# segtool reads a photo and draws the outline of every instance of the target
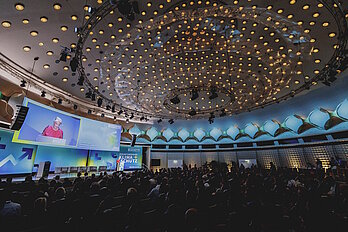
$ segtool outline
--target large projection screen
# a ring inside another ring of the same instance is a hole
[[[55,109],[26,98],[22,104],[29,107],[28,113],[20,130],[15,132],[12,141],[19,143],[52,146],[94,150],[115,151],[120,151],[120,141],[122,128],[120,125],[102,122],[81,117]]]

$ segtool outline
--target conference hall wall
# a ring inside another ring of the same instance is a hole
[[[55,167],[88,166],[106,166],[112,169],[115,169],[117,164],[122,165],[123,170],[129,170],[140,169],[142,164],[142,147],[121,146],[119,151],[103,151],[57,147],[16,143],[12,142],[13,135],[14,133],[10,131],[0,130],[0,175],[32,173],[34,165],[46,161],[50,161],[51,163],[50,171],[54,171]]]
[[[200,167],[202,165],[206,162],[214,161],[227,163],[229,166],[233,162],[238,163],[238,160],[245,159],[250,159],[248,160],[256,159],[259,164],[264,168],[270,168],[270,162],[272,162],[278,167],[307,168],[308,163],[309,164],[315,165],[316,159],[320,159],[323,163],[324,168],[329,168],[329,161],[332,156],[338,157],[343,161],[348,162],[348,141],[342,142],[320,143],[305,144],[293,146],[276,146],[268,148],[264,148],[232,150],[217,150],[213,151],[203,150],[182,151],[154,150],[151,151],[151,159],[160,159],[160,166],[153,167],[154,169],[167,168],[169,162],[175,160],[179,161],[181,160],[187,165]]]

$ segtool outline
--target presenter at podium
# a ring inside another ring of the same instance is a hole
[[[63,139],[63,132],[59,127],[62,123],[62,119],[58,117],[57,116],[53,122],[53,126],[49,125],[43,130],[42,135],[44,136],[56,138]]]

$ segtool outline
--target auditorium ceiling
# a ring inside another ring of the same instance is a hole
[[[81,100],[79,104],[86,109],[100,109],[114,117],[140,120],[217,118],[255,110],[272,104],[281,103],[292,97],[325,86],[330,86],[337,78],[341,78],[348,65],[347,38],[348,1],[331,0],[281,0],[199,1],[153,0],[143,1],[113,0],[109,1],[95,0],[78,1],[66,0],[47,1],[33,0],[7,0],[0,4],[0,51],[6,63],[2,62],[0,68],[5,71],[18,65],[34,74],[22,78],[30,85],[30,78],[37,77],[50,85],[37,87],[55,101],[63,99],[62,104],[70,104],[61,93],[51,90],[49,86],[54,86]],[[34,57],[39,58],[34,65]]]

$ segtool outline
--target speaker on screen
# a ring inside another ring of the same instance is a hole
[[[11,128],[13,130],[20,130],[23,124],[28,112],[29,108],[25,106],[20,106],[20,108],[18,112],[15,120]]]
[[[134,146],[136,142],[136,136],[137,135],[133,134],[132,135],[131,147],[135,147]]]
[[[160,159],[151,159],[151,166],[160,166]]]

